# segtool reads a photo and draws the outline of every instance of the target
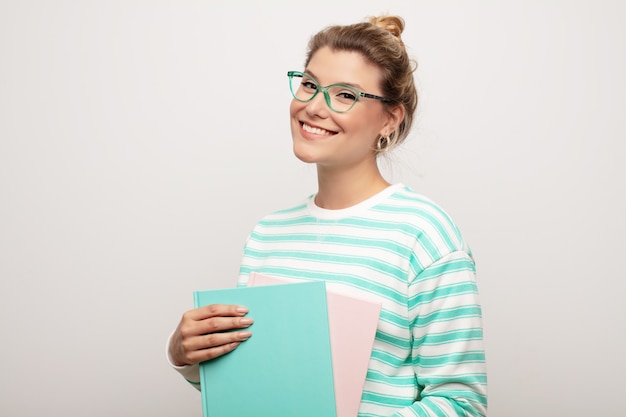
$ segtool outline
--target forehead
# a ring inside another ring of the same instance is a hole
[[[317,81],[323,85],[339,83],[344,83],[356,86],[371,93],[375,93],[379,88],[381,77],[381,72],[379,68],[365,59],[360,53],[352,51],[336,51],[324,46],[318,50],[311,58],[305,71],[316,78]]]

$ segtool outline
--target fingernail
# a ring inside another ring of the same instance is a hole
[[[249,311],[248,308],[244,307],[237,307],[236,310],[238,313],[247,313]]]
[[[249,318],[244,318],[240,319],[240,324],[243,325],[248,325],[253,323],[253,320]]]
[[[250,332],[239,332],[238,337],[241,340],[247,340],[253,334]]]

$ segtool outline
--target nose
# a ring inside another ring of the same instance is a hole
[[[313,99],[306,104],[306,111],[308,115],[312,117],[316,116],[319,117],[324,118],[328,117],[328,114],[330,110],[326,102],[325,97],[325,92],[320,91]]]

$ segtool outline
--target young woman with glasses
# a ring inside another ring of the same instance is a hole
[[[244,286],[251,272],[302,280],[323,278],[330,285],[356,295],[378,300],[382,308],[358,416],[481,416],[487,414],[486,371],[482,337],[481,309],[478,301],[473,257],[458,229],[447,214],[431,200],[402,184],[390,184],[379,171],[377,157],[401,144],[408,135],[418,101],[413,76],[414,67],[400,38],[405,22],[397,16],[383,16],[353,25],[329,27],[312,36],[303,70],[287,72],[293,99],[289,108],[294,154],[305,163],[317,164],[318,192],[299,204],[265,217],[255,227],[247,240],[240,269],[239,285]],[[185,312],[169,343],[169,360],[191,382],[198,381],[198,363],[229,353],[252,335],[248,329],[254,316],[245,306],[214,305]]]

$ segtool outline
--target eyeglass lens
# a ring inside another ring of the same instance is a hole
[[[339,112],[344,112],[350,109],[356,103],[359,93],[345,86],[339,85],[332,85],[325,88],[320,87],[316,81],[305,75],[292,75],[290,79],[291,92],[296,99],[303,102],[309,101],[320,90],[325,91],[325,99],[332,110]]]

